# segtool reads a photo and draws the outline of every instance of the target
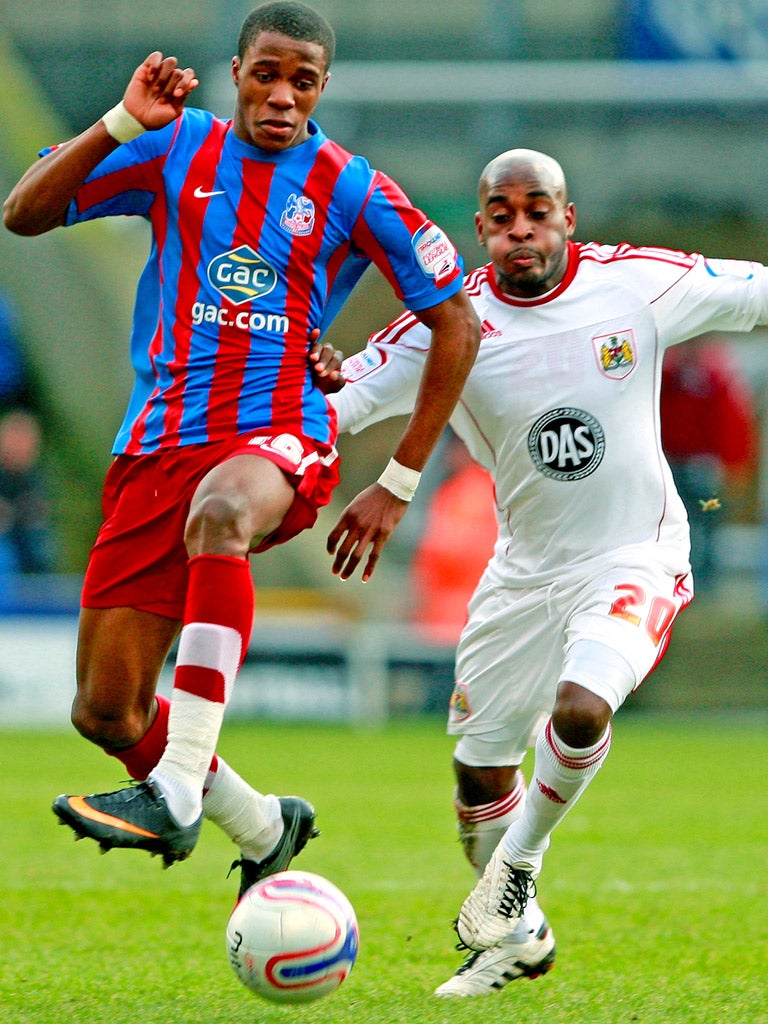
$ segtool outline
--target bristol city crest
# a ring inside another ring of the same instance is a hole
[[[593,337],[592,342],[600,371],[605,375],[613,379],[625,379],[635,367],[637,360],[633,333],[630,329],[616,333]]]

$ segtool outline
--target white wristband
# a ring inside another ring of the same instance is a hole
[[[128,142],[137,137],[146,131],[145,127],[127,111],[122,101],[103,115],[102,120],[109,135],[121,144]]]
[[[401,500],[410,502],[414,495],[422,473],[402,465],[392,458],[379,478],[377,482]]]

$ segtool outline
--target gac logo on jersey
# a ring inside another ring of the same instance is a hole
[[[602,461],[605,449],[605,435],[600,423],[590,414],[578,408],[562,407],[547,412],[536,421],[528,434],[528,450],[533,463],[542,474],[553,479],[565,481],[579,480],[593,473]]]
[[[291,193],[287,200],[286,206],[281,216],[280,223],[281,228],[293,235],[300,236],[310,234],[314,228],[315,220],[315,205],[307,196]]]
[[[625,379],[635,367],[637,361],[633,333],[630,329],[612,334],[597,336],[592,339],[592,343],[598,362],[599,368],[603,374],[613,379]]]
[[[431,222],[427,222],[414,233],[411,242],[413,250],[422,269],[426,276],[431,277],[438,283],[444,279],[451,277],[456,266],[457,255],[454,246],[440,228]]]
[[[209,264],[207,273],[210,282],[219,292],[236,305],[267,295],[275,288],[277,281],[277,273],[271,265],[248,245],[242,245],[235,249],[215,257]]]

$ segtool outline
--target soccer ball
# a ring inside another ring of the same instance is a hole
[[[313,1001],[334,991],[345,979],[355,963],[359,944],[359,931],[354,909],[344,894],[325,877],[309,872],[289,870],[266,877],[249,888],[238,901],[227,922],[226,943],[230,964],[241,982],[253,991],[271,1001],[282,1003],[299,1003]]]

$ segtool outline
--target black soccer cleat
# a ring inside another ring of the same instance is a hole
[[[162,857],[165,867],[190,855],[198,839],[202,824],[202,815],[191,826],[180,826],[169,811],[165,799],[153,782],[148,781],[110,793],[81,796],[59,795],[54,802],[52,809],[62,823],[72,828],[78,838],[92,838],[99,843],[103,852],[116,848],[141,849]]]
[[[292,860],[305,847],[308,840],[314,838],[320,834],[315,825],[315,809],[307,800],[294,796],[279,798],[284,826],[284,831],[274,850],[264,860],[258,861],[242,858],[233,862],[229,872],[240,866],[241,871],[241,881],[238,896],[238,901],[250,887],[265,877],[287,869]]]

